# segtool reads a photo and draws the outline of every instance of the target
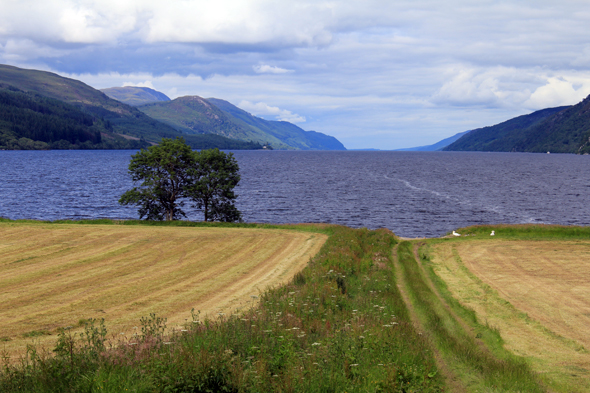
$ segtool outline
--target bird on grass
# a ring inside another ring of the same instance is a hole
[[[455,236],[461,236],[461,235],[453,230],[452,235]]]
[[[495,236],[495,232],[493,229],[490,235],[491,236]]]

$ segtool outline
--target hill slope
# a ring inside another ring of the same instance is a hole
[[[226,101],[214,98],[209,98],[208,101],[216,106],[224,112],[230,115],[240,124],[249,126],[258,132],[262,132],[267,135],[295,148],[305,150],[346,150],[342,143],[335,138],[315,131],[306,131],[291,123],[283,121],[269,121],[256,117],[245,111]]]
[[[578,154],[590,153],[590,96],[577,105],[545,109],[511,119],[505,122],[492,126],[473,130],[445,148],[444,151],[496,151],[573,153]]]
[[[135,149],[148,146],[147,142],[139,140],[127,139],[113,133],[111,128],[104,121],[84,112],[79,108],[55,99],[44,97],[36,93],[26,93],[11,86],[7,87],[0,84],[0,149],[16,150],[23,149],[30,150],[53,149]]]
[[[153,89],[145,87],[140,87],[127,86],[123,87],[116,87],[101,89],[99,90],[111,98],[132,106],[136,106],[159,101],[170,101],[170,98],[164,94]]]
[[[111,139],[121,136],[128,140],[140,141],[146,146],[150,143],[158,143],[162,137],[174,138],[182,135],[193,148],[204,148],[217,147],[227,149],[252,149],[261,148],[260,144],[246,143],[242,141],[232,140],[217,135],[197,136],[184,135],[170,126],[151,118],[136,108],[110,98],[103,93],[77,80],[62,77],[53,73],[35,70],[28,70],[6,65],[0,65],[0,86],[1,90],[24,93],[32,97],[36,95],[42,97],[62,102],[92,117],[94,124],[104,124],[101,132]],[[8,118],[0,118],[4,123],[4,130],[10,129],[12,120]],[[20,136],[11,134],[11,140]]]
[[[167,124],[182,132],[198,134],[214,134],[245,141],[252,141],[269,145],[275,149],[326,150],[345,150],[344,146],[335,138],[324,134],[312,131],[305,131],[292,123],[281,121],[269,121],[256,117],[224,100],[212,98],[207,99],[197,96],[184,96],[168,102],[156,102],[137,107],[146,114]]]

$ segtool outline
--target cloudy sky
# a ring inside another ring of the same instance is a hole
[[[149,86],[174,98],[186,95],[222,98],[261,118],[291,121],[306,130],[315,130],[337,137],[348,148],[394,149],[431,144],[462,131],[494,124],[545,107],[575,104],[590,94],[590,3],[586,0],[463,1],[459,0],[214,0],[0,0],[0,63],[45,70],[81,80],[96,88],[130,85]]]

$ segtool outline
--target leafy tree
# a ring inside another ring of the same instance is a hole
[[[119,201],[122,205],[134,204],[139,206],[138,212],[141,218],[145,217],[149,220],[174,220],[187,216],[181,208],[187,198],[193,201],[195,207],[203,211],[205,221],[220,221],[231,222],[241,220],[241,214],[234,204],[236,196],[233,190],[240,180],[238,164],[231,153],[226,154],[216,149],[193,152],[182,138],[171,139],[163,138],[159,146],[152,146],[133,155],[128,169],[134,182],[142,182],[139,187],[135,187],[122,195]]]
[[[189,171],[193,171],[195,161],[193,152],[182,138],[171,139],[163,138],[159,145],[140,150],[137,154],[133,155],[129,167],[129,172],[134,182],[142,181],[141,185],[126,192],[121,196],[119,203],[123,205],[133,204],[138,205],[140,218],[145,217],[149,220],[165,220],[170,221],[187,215],[181,210],[185,190],[190,178]]]
[[[195,203],[195,207],[203,211],[205,221],[217,221],[232,222],[241,220],[241,214],[235,206],[234,202],[237,197],[233,190],[240,180],[239,170],[239,166],[232,153],[225,153],[217,149],[211,149],[195,152],[196,163],[195,170],[193,173],[194,179],[190,184],[187,191],[187,196]]]

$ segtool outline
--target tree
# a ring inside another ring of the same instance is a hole
[[[234,204],[236,197],[233,190],[240,180],[238,164],[231,153],[226,154],[216,149],[193,152],[182,138],[171,139],[163,138],[159,146],[152,146],[133,155],[128,169],[134,182],[142,182],[140,186],[127,191],[121,196],[119,203],[123,205],[133,204],[139,206],[138,211],[141,219],[145,216],[147,220],[174,220],[187,216],[181,208],[187,199],[193,200],[195,208],[203,210],[205,221],[219,221],[232,222],[241,220],[241,214]]]
[[[195,207],[203,211],[205,221],[221,221],[228,222],[241,221],[241,213],[235,206],[234,202],[237,197],[233,190],[240,180],[239,170],[239,166],[232,153],[225,153],[217,149],[211,149],[195,152],[196,163],[195,170],[193,173],[194,179],[190,184],[187,190],[187,196],[195,203]]]
[[[190,178],[189,173],[194,171],[195,158],[192,151],[182,138],[170,139],[164,137],[159,145],[140,150],[137,154],[133,155],[128,169],[134,182],[142,182],[140,186],[125,192],[118,202],[123,205],[133,204],[138,205],[140,218],[145,217],[149,220],[165,220],[169,221],[186,216],[182,209],[184,193]]]

